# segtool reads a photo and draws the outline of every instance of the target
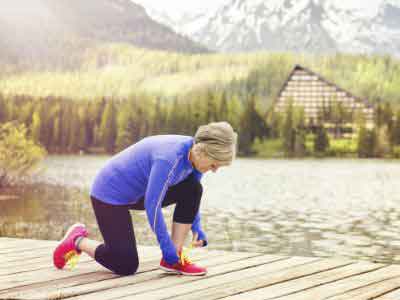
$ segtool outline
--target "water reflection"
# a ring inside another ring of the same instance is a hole
[[[385,262],[400,263],[400,246],[398,229],[400,224],[400,187],[397,183],[400,178],[400,169],[395,161],[360,161],[342,160],[268,161],[239,159],[232,167],[223,169],[216,174],[206,175],[203,181],[205,192],[202,202],[203,226],[209,238],[210,248],[216,249],[261,252],[275,254],[328,257],[332,256]],[[85,222],[94,238],[100,238],[87,194],[92,178],[108,157],[50,157],[46,162],[48,168],[42,179],[52,184],[37,184],[14,191],[1,191],[1,194],[18,195],[18,199],[0,200],[0,235],[50,239],[60,239],[67,226],[76,221]],[[143,212],[132,212],[135,230],[139,244],[155,245],[156,241]],[[172,219],[172,208],[163,211],[167,220]]]

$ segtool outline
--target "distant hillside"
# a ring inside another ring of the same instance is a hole
[[[307,67],[330,81],[360,97],[373,101],[387,101],[400,106],[400,61],[390,57],[366,56],[361,55],[303,56],[292,54],[258,52],[246,54],[214,54],[198,55],[149,50],[124,44],[110,44],[94,48],[86,53],[81,69],[75,71],[25,72],[0,78],[0,95],[30,95],[36,97],[59,97],[77,100],[89,100],[105,98],[126,99],[135,94],[151,95],[164,99],[175,99],[175,97],[185,97],[192,98],[192,93],[207,93],[211,91],[225,92],[229,95],[244,100],[251,94],[258,94],[266,105],[271,105],[287,77],[296,63]]]
[[[142,7],[128,0],[25,0],[3,0],[0,12],[0,62],[25,67],[43,66],[65,68],[72,68],[79,66],[82,55],[88,48],[105,43],[128,43],[140,47],[187,53],[198,53],[207,52],[207,49],[174,32],[169,28],[150,19]]]

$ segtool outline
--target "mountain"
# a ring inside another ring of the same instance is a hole
[[[51,65],[62,61],[62,65],[75,66],[86,49],[104,43],[127,43],[140,47],[190,53],[197,53],[208,52],[206,48],[175,32],[166,26],[151,19],[142,6],[136,4],[129,0],[20,0],[3,0],[0,12],[0,61],[15,64],[44,64]]]
[[[202,8],[198,8],[193,11],[186,10],[180,11],[175,11],[172,15],[158,8],[153,5],[146,3],[146,0],[131,0],[144,6],[147,12],[152,18],[160,23],[165,25],[186,36],[191,36],[195,34],[201,28],[207,25],[208,21],[213,15],[217,10],[214,8],[206,7]]]
[[[364,2],[357,0],[256,0],[227,0],[221,7],[209,14],[202,14],[195,19],[181,18],[168,23],[177,31],[187,36],[211,49],[226,52],[265,50],[274,51],[288,51],[312,53],[332,53],[336,52],[357,53],[388,53],[399,56],[400,52],[400,0],[372,0]],[[150,15],[161,23],[166,21],[162,18],[150,9]]]

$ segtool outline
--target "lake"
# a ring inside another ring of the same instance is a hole
[[[206,174],[203,179],[204,192],[201,207],[204,228],[209,240],[209,247],[213,249],[260,252],[273,254],[328,257],[342,257],[382,262],[400,263],[400,166],[398,161],[382,160],[339,160],[333,159],[313,160],[264,160],[239,158],[229,167],[222,168],[216,173]],[[67,226],[77,221],[86,223],[93,237],[100,238],[89,202],[88,193],[93,178],[109,156],[49,156],[44,163],[45,169],[41,175],[36,177],[38,183],[16,191],[0,191],[4,195],[16,194],[18,198],[0,198],[0,235],[50,239],[60,239]],[[155,235],[151,232],[144,213],[135,211],[132,216],[139,245],[156,245]],[[164,209],[166,222],[170,224],[173,208]]]

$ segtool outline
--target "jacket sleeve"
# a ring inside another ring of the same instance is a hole
[[[196,215],[191,228],[193,232],[198,234],[198,240],[203,240],[204,242],[203,247],[207,246],[208,242],[207,238],[205,234],[202,229],[201,224],[201,220],[200,213],[199,211]]]
[[[200,210],[196,215],[191,228],[193,232],[198,234],[198,240],[203,240],[204,242],[204,243],[203,247],[207,246],[208,243],[207,238],[205,234],[202,229],[201,224],[201,219]],[[196,170],[194,170],[194,175],[196,179],[200,182],[202,178],[203,174]]]
[[[163,160],[154,160],[150,173],[147,187],[145,195],[145,203],[144,203],[146,212],[151,228],[155,233],[162,252],[163,258],[170,264],[175,264],[179,259],[176,248],[169,235],[162,213],[162,202],[168,188],[168,184],[173,174],[178,161],[173,165],[167,161]]]

